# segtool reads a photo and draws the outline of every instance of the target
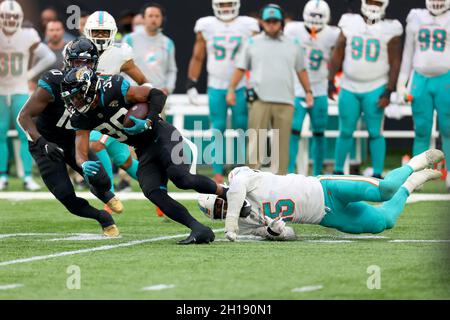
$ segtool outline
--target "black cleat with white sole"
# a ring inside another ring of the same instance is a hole
[[[198,244],[206,244],[214,241],[215,237],[215,235],[213,231],[208,227],[203,226],[203,227],[193,230],[192,230],[190,234],[186,239],[178,241],[177,243],[181,245]]]

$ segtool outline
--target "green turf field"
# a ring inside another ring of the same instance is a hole
[[[0,299],[388,299],[450,299],[450,241],[449,228],[449,202],[423,202],[408,205],[396,228],[371,238],[364,234],[362,239],[350,238],[344,234],[317,226],[294,226],[300,237],[298,241],[281,243],[244,239],[235,243],[226,242],[222,231],[216,232],[216,241],[211,245],[178,246],[175,241],[183,237],[166,238],[186,234],[188,230],[182,226],[157,216],[152,206],[146,201],[125,201],[126,212],[115,220],[123,235],[118,239],[79,240],[94,237],[100,234],[100,229],[95,222],[80,219],[66,212],[60,204],[52,200],[14,202],[0,199],[0,253]],[[200,214],[194,201],[183,202],[197,218],[216,229],[223,229],[223,222],[210,222]],[[367,285],[371,265],[380,270],[380,289],[369,289]],[[72,289],[74,276],[71,266],[80,269],[80,289]],[[159,285],[167,285],[161,290],[142,290]],[[32,257],[43,257],[36,261],[22,260]],[[299,292],[292,292],[296,288],[303,288]],[[87,249],[76,254],[79,249]]]

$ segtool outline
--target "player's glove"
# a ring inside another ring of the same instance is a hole
[[[96,175],[99,171],[101,167],[100,162],[101,161],[84,161],[81,166],[85,177],[92,177]]]
[[[199,105],[199,94],[196,88],[196,86],[197,82],[193,80],[188,78],[186,85],[186,90],[188,97],[190,103],[194,105]]]
[[[62,148],[61,148],[55,143],[47,141],[44,137],[40,136],[36,141],[36,144],[42,151],[46,156],[46,157],[52,161],[56,161],[61,160],[64,158],[64,152]]]
[[[152,128],[151,123],[151,121],[149,119],[145,120],[139,119],[133,116],[130,116],[129,119],[130,119],[134,122],[134,126],[129,128],[123,128],[123,129],[127,134],[131,135],[135,135],[143,132]]]
[[[267,230],[270,235],[274,236],[278,236],[284,232],[286,228],[286,224],[285,223],[281,218],[276,220],[272,219],[269,217],[265,216],[265,219],[268,227]]]

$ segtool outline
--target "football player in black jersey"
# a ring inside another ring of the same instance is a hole
[[[90,168],[98,173],[94,176],[87,178],[86,169],[77,165],[75,158],[75,132],[71,126],[69,120],[70,114],[66,108],[60,94],[60,84],[63,78],[63,71],[54,69],[45,73],[39,81],[37,89],[24,106],[19,115],[18,121],[26,133],[29,140],[29,149],[37,164],[44,182],[50,191],[71,213],[81,217],[95,219],[102,225],[104,236],[119,236],[119,231],[110,214],[105,211],[94,208],[84,199],[77,197],[67,171],[66,164],[82,175],[88,180],[92,193],[118,213],[123,210],[123,206],[110,190],[110,181],[105,170],[100,166],[98,160],[93,153],[89,155],[89,162]],[[98,58],[98,53],[95,45],[85,38],[81,38],[70,43],[66,55],[66,62],[72,66],[79,66],[86,65],[95,68]],[[36,123],[33,118],[37,118]]]
[[[76,158],[79,166],[88,160],[89,136],[91,130],[96,130],[115,138],[134,147],[139,161],[137,173],[140,186],[145,196],[156,205],[170,218],[186,226],[192,230],[189,237],[179,242],[180,244],[201,243],[208,243],[213,241],[215,236],[211,229],[199,222],[190,215],[187,209],[168,195],[166,187],[169,179],[180,189],[193,189],[200,193],[213,193],[225,198],[226,189],[204,176],[189,173],[189,165],[182,161],[183,153],[182,145],[183,138],[176,128],[159,117],[167,97],[161,90],[144,86],[130,86],[129,82],[119,75],[114,76],[107,80],[99,79],[93,70],[86,67],[72,69],[66,74],[61,84],[61,91],[67,107],[73,114],[71,118],[71,124],[76,130]],[[149,112],[146,119],[129,118],[136,124],[128,129],[123,126],[123,121],[129,109],[137,103],[148,102]]]

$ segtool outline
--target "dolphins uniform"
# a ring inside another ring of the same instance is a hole
[[[206,42],[207,52],[208,94],[210,113],[210,120],[213,128],[224,132],[227,124],[227,113],[228,107],[226,101],[227,89],[233,73],[236,59],[241,50],[242,46],[252,34],[259,32],[259,26],[257,20],[253,18],[245,16],[239,16],[229,22],[225,22],[213,16],[209,16],[201,18],[196,22],[194,30],[197,33],[201,32]],[[247,112],[247,104],[245,96],[245,79],[238,86],[236,92],[236,105],[232,107],[232,128],[247,130],[248,115]],[[213,163],[213,171],[217,174],[223,174],[223,166],[218,163],[223,163],[224,155],[216,155],[216,159],[222,159]]]
[[[133,53],[132,49],[128,44],[124,43],[114,43],[113,45],[101,53],[97,70],[98,75],[104,78],[112,76],[120,73],[123,65],[127,62],[133,59]]]
[[[244,200],[247,199],[251,205],[251,214],[246,218],[239,218],[239,226],[240,234],[250,234],[264,236],[264,230],[259,228],[264,227],[264,215],[273,219],[280,218],[287,222],[306,224],[319,224],[325,213],[325,209],[324,192],[320,180],[314,177],[306,177],[301,175],[291,174],[283,176],[277,175],[267,172],[262,172],[245,167],[240,167],[233,170],[229,176],[230,188],[227,194],[227,201],[228,205],[227,214],[227,219],[234,216],[239,216]]]
[[[339,97],[339,108],[340,136],[337,142],[335,171],[342,173],[346,157],[350,151],[353,141],[353,133],[356,128],[357,122],[361,114],[363,115],[369,135],[369,142],[375,176],[381,176],[383,171],[386,148],[384,138],[382,134],[382,126],[384,115],[384,110],[378,106],[379,97],[385,92],[389,77],[390,69],[388,51],[388,44],[394,38],[402,35],[404,29],[398,20],[382,20],[372,25],[367,24],[362,16],[358,14],[344,14],[339,22],[339,26],[346,39],[345,56],[343,64],[343,77],[341,83],[341,91]]]
[[[41,40],[36,30],[32,28],[20,28],[12,35],[7,37],[1,29],[0,32],[0,177],[7,175],[8,145],[7,147],[7,132],[10,128],[10,119],[16,119],[18,113],[29,97],[28,92],[28,79],[27,74],[30,55],[30,48],[41,41]],[[16,123],[17,129],[21,143],[21,147],[20,152],[24,170],[26,176],[30,176],[32,167],[32,158],[28,150],[28,145],[26,135]]]
[[[290,144],[289,167],[289,172],[294,173],[301,131],[304,118],[307,112],[310,116],[314,138],[313,139],[313,175],[317,175],[321,174],[326,147],[324,133],[326,129],[328,113],[328,66],[332,50],[340,33],[340,29],[336,27],[327,25],[319,32],[314,36],[309,33],[303,22],[289,22],[285,28],[285,35],[299,40],[305,52],[305,62],[314,97],[314,106],[311,108],[305,108],[300,104],[304,101],[305,93],[296,76],[295,75],[296,83],[295,87],[296,97],[294,106],[295,110],[293,118],[292,131]]]
[[[415,135],[413,152],[415,156],[428,149],[430,142],[434,110],[437,110],[439,128],[443,144],[443,150],[446,156],[446,163],[450,164],[450,44],[450,10],[438,16],[433,15],[426,9],[412,9],[407,19],[406,38],[400,79],[409,79],[412,70],[413,72],[409,85],[412,98],[412,107],[415,131]],[[450,187],[450,179],[446,183]]]

